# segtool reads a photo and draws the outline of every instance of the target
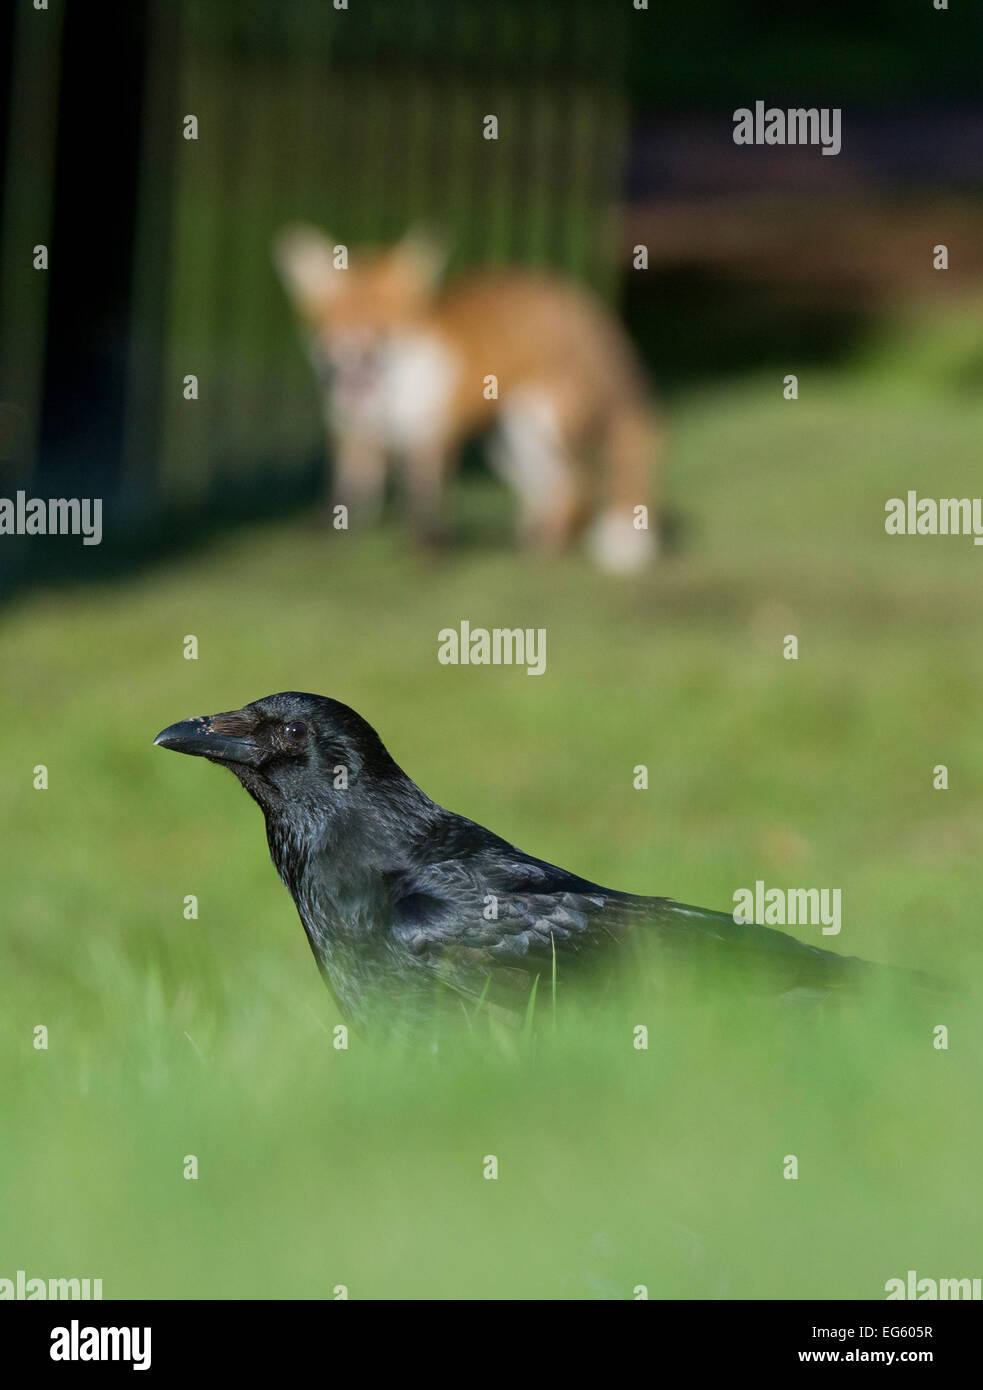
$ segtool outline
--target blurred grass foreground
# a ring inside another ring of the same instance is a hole
[[[412,554],[398,526],[330,537],[303,519],[230,530],[196,552],[121,584],[40,590],[10,606],[0,640],[0,761],[5,770],[2,995],[4,1124],[0,1133],[0,1275],[102,1277],[105,1297],[367,1297],[578,1298],[687,1297],[883,1297],[888,1278],[977,1276],[980,1245],[968,1216],[982,1144],[978,999],[933,1005],[912,1017],[881,1008],[790,1016],[718,997],[669,1001],[658,1017],[582,1019],[559,1003],[556,1025],[509,1057],[472,1038],[432,1056],[333,1041],[338,1012],[319,979],[293,908],[268,861],[260,815],[234,782],[206,763],[162,756],[150,741],[163,724],[295,687],[335,695],[368,716],[404,768],[433,796],[538,854],[607,884],[728,908],[735,888],[755,882],[841,886],[844,916],[837,950],[971,980],[978,977],[983,758],[980,730],[979,552],[966,537],[886,537],[883,502],[892,495],[973,495],[978,485],[979,399],[910,394],[899,411],[897,368],[884,383],[876,372],[810,378],[793,404],[772,376],[678,402],[667,485],[678,545],[642,582],[601,582],[581,558],[522,564],[496,537],[507,499],[477,474],[456,491],[468,546],[437,558]],[[439,666],[436,632],[461,621],[547,628],[548,671]],[[785,634],[799,635],[799,660],[781,658]],[[933,790],[935,765],[949,765],[949,790]],[[633,789],[636,765],[649,767],[649,790]],[[198,660],[183,659],[186,635],[198,637]],[[949,1027],[948,1049],[932,1046],[936,1026]],[[48,767],[48,790],[33,789],[37,765]],[[637,1024],[649,1028],[648,1050],[633,1046]]]

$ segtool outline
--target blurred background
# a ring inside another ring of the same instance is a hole
[[[293,318],[270,268],[270,237],[285,221],[308,220],[355,246],[392,241],[417,222],[441,228],[453,252],[451,271],[507,263],[553,267],[585,281],[622,311],[656,381],[670,394],[772,366],[776,373],[841,362],[865,349],[911,351],[910,316],[933,313],[931,343],[915,334],[936,373],[954,387],[976,383],[983,354],[980,334],[949,312],[980,292],[983,252],[980,192],[983,123],[976,82],[983,24],[978,8],[914,13],[897,25],[894,5],[806,4],[791,19],[777,0],[741,10],[705,0],[678,16],[625,3],[419,0],[336,9],[317,0],[100,3],[85,10],[56,0],[45,13],[13,5],[3,21],[10,96],[3,148],[1,447],[4,484],[71,493],[80,468],[107,505],[107,542],[86,568],[223,521],[289,509],[316,494],[323,445],[317,393]],[[808,147],[735,147],[732,112],[760,96],[770,104],[843,106],[848,136],[835,159]],[[76,543],[8,543],[0,555],[0,583],[79,559]],[[24,246],[50,245],[50,271],[36,272]],[[950,270],[933,270],[931,248],[951,241]],[[498,114],[499,139],[479,139],[485,113]],[[197,374],[201,399],[189,409],[182,379]],[[198,117],[199,139],[181,139],[185,114]],[[633,247],[647,248],[648,269],[633,269]]]
[[[105,539],[0,537],[0,768],[2,772],[0,1275],[103,1276],[106,1296],[330,1297],[339,1283],[359,1297],[626,1298],[642,1283],[653,1297],[878,1297],[891,1276],[978,1276],[979,1037],[981,744],[980,554],[968,538],[885,536],[889,496],[978,496],[983,425],[983,27],[979,7],[755,3],[670,6],[528,0],[226,3],[18,3],[0,17],[6,100],[0,159],[0,495],[102,496]],[[428,793],[543,857],[620,888],[727,908],[743,885],[841,887],[844,925],[836,949],[965,979],[971,998],[917,1018],[891,1010],[790,1022],[723,999],[684,1001],[658,1018],[567,1019],[512,1060],[466,1046],[439,1061],[331,1046],[337,1015],[269,862],[256,809],[219,770],[150,750],[163,725],[291,688],[328,693],[359,708]],[[437,556],[414,552],[396,515],[375,529],[327,536],[316,521],[323,445],[317,388],[268,250],[274,230],[307,219],[353,245],[394,240],[414,221],[445,229],[455,276],[476,265],[547,265],[592,286],[626,322],[666,410],[668,554],[643,577],[600,580],[578,553],[548,562],[514,553],[508,496],[476,453],[450,496],[460,542]],[[547,628],[548,673],[438,665],[437,630],[471,624]],[[767,105],[843,107],[843,151],[733,145],[733,110]],[[484,1154],[500,1154],[502,1180],[481,1180]],[[781,1180],[786,1154],[800,1155],[800,1181]],[[479,138],[487,112],[499,115],[499,141]],[[652,1030],[647,1053],[630,1046],[635,1023]],[[787,633],[799,635],[799,661],[781,659]],[[183,1180],[185,1154],[199,1155],[200,1180]],[[36,244],[50,246],[50,270],[32,269]],[[931,1046],[938,1023],[952,1028],[948,1051]],[[186,373],[199,376],[200,400],[182,398]]]

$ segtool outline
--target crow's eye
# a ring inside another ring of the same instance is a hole
[[[296,720],[288,723],[285,727],[284,731],[288,739],[292,742],[301,743],[307,738],[308,732],[308,726],[304,721]]]

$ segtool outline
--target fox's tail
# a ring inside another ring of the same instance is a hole
[[[659,546],[659,507],[652,480],[657,472],[663,445],[661,423],[653,407],[646,403],[633,403],[622,406],[612,413],[600,443],[604,472],[604,497],[601,508],[588,530],[588,547],[596,565],[609,573],[631,573],[639,570],[655,559]]]

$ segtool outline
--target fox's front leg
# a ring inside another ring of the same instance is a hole
[[[385,489],[386,467],[385,452],[375,439],[354,433],[343,433],[335,436],[333,443],[333,476],[328,479],[327,491],[329,521],[335,505],[342,504],[348,509],[350,521],[356,524],[370,523],[376,520],[381,512]]]
[[[444,441],[417,446],[406,452],[402,461],[409,519],[416,538],[423,543],[433,543],[442,539],[441,502],[444,483],[453,460],[453,451]]]
[[[567,441],[561,427],[560,398],[558,391],[530,390],[514,391],[502,404],[497,434],[491,441],[488,461],[518,495],[520,509],[519,530],[521,544],[530,548],[558,551],[568,543],[577,524],[582,506],[581,488]]]

